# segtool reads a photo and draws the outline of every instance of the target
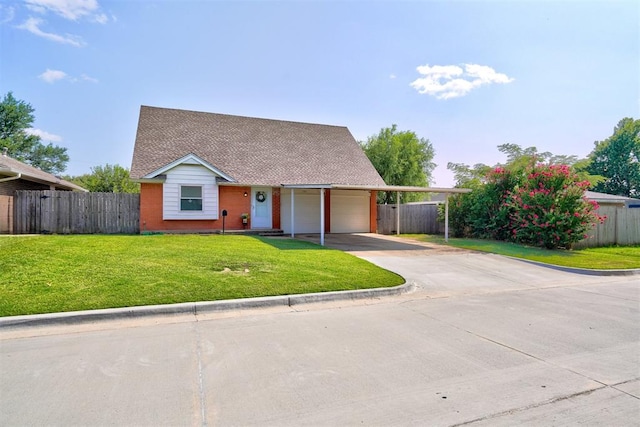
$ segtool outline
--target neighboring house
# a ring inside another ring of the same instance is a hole
[[[13,209],[14,195],[17,190],[51,190],[74,191],[88,191],[83,188],[34,167],[21,162],[8,156],[6,150],[0,156],[0,234],[10,233],[13,232]]]
[[[87,190],[77,185],[67,181],[27,164],[23,163],[8,156],[6,152],[0,155],[0,195],[11,196],[18,190],[51,190],[74,191],[82,191],[86,192]]]
[[[226,229],[282,230],[287,233],[320,233],[376,232],[376,189],[384,187],[384,182],[346,127],[275,120],[142,106],[140,114],[130,174],[132,179],[141,183],[140,200],[140,231],[210,231],[223,229],[223,210],[227,213],[224,222]],[[250,218],[244,225],[242,217],[246,213]]]
[[[610,206],[628,208],[640,208],[640,199],[630,198],[630,197],[614,195],[604,193],[589,191],[585,191],[585,197],[590,200],[596,201],[599,205],[604,206]]]

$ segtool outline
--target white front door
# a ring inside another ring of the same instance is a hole
[[[272,229],[272,192],[271,188],[265,187],[264,188],[256,187],[252,189],[252,199],[251,204],[252,208],[251,223],[251,228],[262,229]]]

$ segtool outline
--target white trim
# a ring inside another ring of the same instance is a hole
[[[388,191],[411,192],[449,193],[448,194],[458,193],[469,193],[473,190],[465,188],[450,188],[428,187],[400,186],[389,186],[385,185],[381,186],[359,185],[350,185],[334,184],[329,187],[331,188],[349,190],[349,189],[356,190]]]
[[[284,188],[299,189],[330,189],[335,187],[331,184],[282,184],[283,189]]]
[[[291,188],[290,202],[291,206],[291,215],[290,213],[291,222],[290,226],[291,230],[291,238],[295,238],[295,189]],[[282,222],[282,217],[281,220]]]
[[[142,177],[142,179],[152,179],[174,168],[179,165],[184,164],[188,164],[192,165],[196,164],[204,167],[216,175],[229,181],[235,182],[236,180],[226,174],[194,154],[188,154]]]
[[[204,192],[203,185],[199,184],[184,184],[180,183],[182,184],[178,184],[179,189],[178,190],[178,205],[179,203],[178,209],[181,213],[188,212],[204,212]],[[183,199],[187,199],[200,200],[200,209],[183,209],[182,203]],[[200,191],[200,197],[183,197],[183,189],[184,187],[198,188]]]

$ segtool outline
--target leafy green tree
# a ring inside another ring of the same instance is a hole
[[[586,168],[591,174],[603,176],[604,180],[595,186],[594,190],[606,193],[631,197],[640,197],[640,120],[635,120],[631,118],[624,118],[617,125],[612,136],[603,141],[596,141],[594,151],[589,155],[590,163]]]
[[[91,173],[75,177],[70,177],[64,178],[70,181],[85,188],[91,192],[133,193],[139,193],[140,189],[140,185],[132,181],[130,178],[129,170],[119,165],[111,165],[107,164],[104,166],[91,167]]]
[[[436,166],[433,162],[435,152],[432,145],[428,139],[420,138],[412,131],[398,131],[395,124],[390,128],[384,128],[380,130],[379,134],[369,137],[366,142],[361,142],[364,151],[371,162],[387,185],[410,186],[428,186],[431,179],[432,173]],[[378,203],[396,203],[396,192],[378,192]],[[402,200],[407,202],[420,200],[424,195],[418,193],[405,193]]]
[[[550,152],[539,152],[536,146],[523,148],[516,144],[508,143],[498,145],[498,150],[507,155],[507,161],[505,165],[510,165],[515,168],[520,167],[525,167],[528,165],[534,165],[539,163],[543,163],[557,165],[572,165],[578,161],[578,157],[574,155],[555,155]]]
[[[66,148],[55,146],[50,143],[46,145],[42,144],[39,136],[27,133],[34,121],[34,108],[24,101],[15,99],[12,92],[8,92],[0,103],[0,148],[7,148],[10,156],[47,172],[55,174],[63,172],[69,159]]]

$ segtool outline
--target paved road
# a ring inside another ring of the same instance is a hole
[[[372,250],[357,254],[405,275],[419,286],[415,293],[392,298],[305,306],[199,316],[180,316],[0,331],[0,425],[233,425],[288,426],[311,425],[577,425],[638,425],[640,413],[640,277],[594,277],[564,273],[496,256],[459,252],[429,254]]]

